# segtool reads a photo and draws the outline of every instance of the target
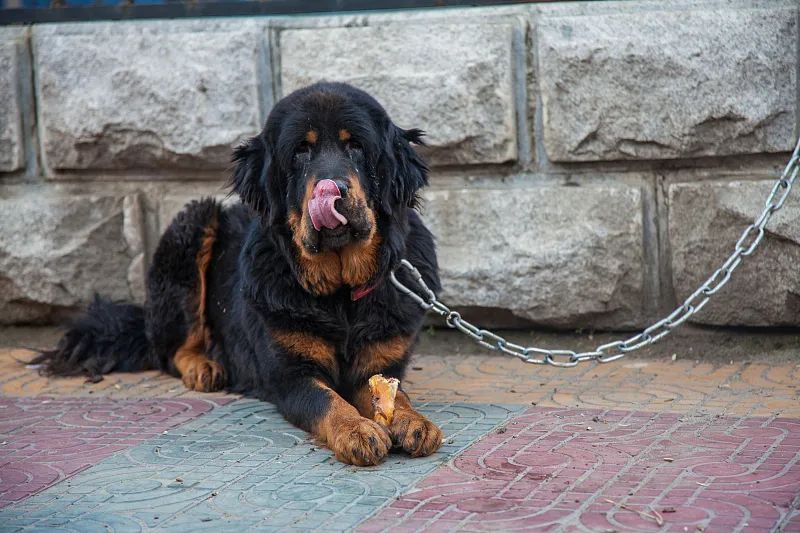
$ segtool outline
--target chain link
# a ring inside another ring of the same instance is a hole
[[[701,310],[715,293],[722,289],[745,258],[753,254],[765,236],[765,229],[773,214],[782,208],[800,171],[800,138],[787,165],[768,196],[763,210],[751,225],[746,228],[736,243],[733,252],[720,267],[694,292],[679,306],[668,315],[632,337],[604,344],[591,351],[583,352],[522,346],[509,341],[496,333],[478,327],[463,319],[460,314],[439,301],[423,280],[421,273],[405,258],[390,275],[390,280],[400,292],[415,300],[423,309],[432,311],[442,316],[449,327],[460,331],[487,349],[502,352],[532,364],[545,364],[566,368],[573,367],[584,361],[596,361],[600,363],[608,363],[620,359],[629,353],[654,343],[661,339]],[[399,281],[396,273],[402,269],[408,272],[423,296]]]

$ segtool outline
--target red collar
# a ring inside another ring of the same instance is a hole
[[[356,301],[366,296],[372,292],[378,285],[379,281],[371,285],[366,284],[356,287],[351,290],[351,301]]]

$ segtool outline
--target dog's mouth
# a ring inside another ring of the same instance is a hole
[[[343,225],[332,229],[328,228],[322,228],[319,232],[319,241],[321,250],[333,250],[341,248],[347,245],[353,240],[351,230],[348,226]]]
[[[343,209],[342,193],[338,184],[334,180],[326,179],[317,183],[312,191],[312,195],[308,202],[307,207],[312,224],[315,230],[320,231],[324,229],[328,229],[332,230],[337,229],[347,224],[349,220],[338,210]]]
[[[302,231],[301,240],[304,247],[309,253],[318,253],[326,251],[336,251],[354,242],[368,239],[373,232],[375,217],[367,203],[367,200],[354,176],[347,180],[336,181],[328,179],[319,180],[306,195],[305,209],[302,216],[308,221],[301,225]]]

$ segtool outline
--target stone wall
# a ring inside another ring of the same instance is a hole
[[[758,213],[774,176],[784,165],[798,133],[798,6],[795,0],[674,0],[545,4],[488,8],[263,18],[85,23],[0,28],[0,324],[56,321],[99,292],[115,298],[142,300],[144,272],[160,231],[186,200],[204,195],[222,195],[232,145],[258,131],[276,98],[317,79],[347,81],[374,93],[399,125],[427,130],[433,184],[425,193],[424,215],[438,238],[445,289],[441,297],[490,325],[625,329],[641,326],[689,294],[727,255],[741,230]],[[770,225],[764,245],[696,320],[707,325],[800,326],[800,190]]]

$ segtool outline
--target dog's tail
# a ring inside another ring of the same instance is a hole
[[[142,306],[125,303],[115,303],[95,295],[94,300],[89,306],[86,314],[73,323],[54,350],[42,351],[28,364],[41,365],[40,372],[45,375],[67,376],[85,374],[93,381],[100,381],[102,375],[113,371],[128,372],[158,368],[157,360],[152,353],[145,331],[145,315]]]

